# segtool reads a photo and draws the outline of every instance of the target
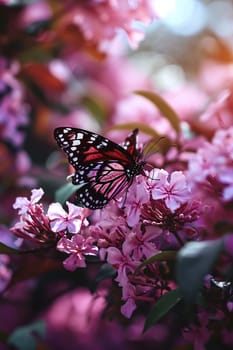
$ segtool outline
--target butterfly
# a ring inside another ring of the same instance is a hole
[[[106,204],[120,193],[127,190],[132,183],[136,175],[142,173],[145,161],[141,160],[141,154],[137,148],[137,141],[138,129],[136,129],[126,138],[124,142],[120,145],[98,134],[82,129],[67,127],[59,127],[54,130],[54,136],[58,144],[66,154],[70,164],[74,167],[75,172],[72,176],[72,184],[84,184],[77,190],[76,195],[79,203],[88,208],[93,209],[98,209],[103,208]]]

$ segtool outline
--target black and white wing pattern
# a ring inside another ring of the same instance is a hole
[[[68,127],[60,127],[55,129],[54,134],[56,140],[59,146],[63,149],[67,156],[70,164],[74,167],[75,172],[72,176],[72,184],[84,184],[76,191],[77,201],[84,206],[91,209],[97,209],[102,208],[112,199],[123,190],[128,188],[132,183],[135,176],[141,173],[145,162],[140,160],[140,155],[137,149],[137,138],[138,130],[136,129],[128,136],[121,146],[102,136],[86,130]]]

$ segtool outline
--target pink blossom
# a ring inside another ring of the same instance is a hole
[[[209,127],[215,131],[216,131],[220,128],[228,127],[231,126],[232,120],[231,108],[232,100],[232,92],[228,89],[226,89],[221,92],[214,101],[211,101],[206,110],[201,116],[201,121],[205,123],[208,123]]]
[[[125,212],[127,216],[127,221],[128,225],[132,227],[138,223],[139,221],[140,216],[141,212],[141,208],[143,204],[149,201],[150,195],[145,182],[141,178],[141,181],[135,182],[134,183],[129,189],[127,193],[127,197],[125,203]]]
[[[131,318],[132,315],[136,308],[136,304],[133,298],[128,298],[126,302],[121,306],[121,313],[127,318]]]
[[[125,284],[122,289],[122,300],[124,300],[125,301],[123,305],[121,307],[121,312],[125,317],[130,318],[135,310],[136,309],[135,296],[135,289],[136,289],[132,284],[128,283],[129,284]]]
[[[12,276],[11,261],[10,256],[6,254],[0,254],[0,292],[2,292],[6,287],[10,280]],[[15,238],[14,236],[5,225],[0,225],[0,242],[6,244],[6,245],[16,249],[18,248],[16,244],[15,243]]]
[[[139,264],[139,262],[133,261],[129,255],[126,255],[118,249],[114,247],[109,247],[107,250],[108,255],[107,260],[113,267],[117,269],[117,274],[116,281],[122,286],[127,284],[128,282],[127,274],[134,271],[135,269]]]
[[[17,236],[29,241],[42,244],[43,243],[55,242],[57,240],[57,236],[51,230],[48,217],[45,215],[44,210],[42,204],[35,204],[28,207],[28,211],[21,216],[20,221],[15,224],[11,229],[11,232]]]
[[[12,232],[17,236],[36,243],[43,243],[54,242],[58,239],[52,230],[51,230],[48,216],[44,213],[44,209],[42,203],[38,203],[44,193],[43,188],[34,189],[30,192],[32,193],[30,199],[23,197],[17,197],[15,203],[13,204],[13,208],[18,210],[18,214],[20,215],[19,222],[16,222],[14,226],[11,228],[11,232]]]
[[[216,176],[216,171],[215,162],[214,160],[217,154],[216,152],[216,148],[211,145],[211,144],[206,142],[204,147],[200,147],[195,154],[191,154],[189,162],[187,175],[190,180],[190,183],[195,182],[200,182],[205,181],[205,179],[209,176]]]
[[[93,223],[97,223],[95,225],[89,226],[88,231],[92,237],[94,237],[97,243],[100,248],[100,255],[101,259],[104,259],[106,254],[106,248],[113,246],[117,247],[117,248],[121,249],[123,243],[126,237],[130,231],[130,229],[127,224],[125,214],[124,216],[123,210],[119,208],[117,202],[112,201],[102,210],[96,210],[93,214],[91,218]]]
[[[233,139],[233,126],[232,126],[227,129],[220,129],[216,132],[212,141],[213,145],[217,146],[220,154],[225,157],[227,156],[231,159],[233,160],[233,153],[232,155],[233,147],[232,141]]]
[[[28,154],[23,150],[19,150],[17,153],[15,161],[16,168],[19,174],[21,175],[25,174],[24,175],[28,174],[29,170],[31,167],[31,159],[30,159]],[[22,180],[23,179],[20,179],[20,183]]]
[[[17,147],[21,146],[24,140],[24,132],[20,130],[20,129],[28,124],[28,106],[23,102],[24,96],[23,87],[19,81],[15,77],[16,71],[14,65],[9,67],[9,63],[7,61],[0,57],[0,93],[1,97],[0,102],[0,134],[1,138],[9,142]]]
[[[190,236],[186,235],[186,230],[189,232],[190,225],[199,219],[201,212],[201,203],[197,201],[192,201],[186,202],[173,212],[166,206],[163,200],[154,200],[144,205],[142,211],[142,220],[144,228],[148,234],[151,233],[157,234],[158,237],[163,236],[163,239],[171,241],[171,233],[182,233],[182,234],[186,240]],[[158,249],[162,249],[162,247],[158,246]]]
[[[227,306],[227,310],[230,312],[233,312],[233,302],[232,301],[228,301],[226,305]]]
[[[192,127],[197,119],[195,115],[200,115],[207,103],[210,97],[202,90],[187,81],[186,83],[179,86],[174,89],[165,90],[163,94],[163,98],[170,104],[179,116],[182,121],[184,120],[189,122]]]
[[[37,189],[34,189],[30,192],[32,193],[30,199],[28,199],[25,197],[17,197],[13,206],[14,209],[18,209],[18,214],[21,215],[22,215],[28,212],[29,208],[38,202],[42,197],[44,193],[43,189],[41,188]]]
[[[129,333],[129,328],[122,325],[115,319],[110,321],[108,317],[103,316],[106,311],[107,304],[107,300],[106,296],[107,290],[103,290],[93,293],[87,288],[79,287],[58,296],[44,313],[44,318],[49,330],[46,339],[50,348],[58,350],[65,349],[69,343],[68,350],[103,350],[114,349],[129,350],[132,346],[132,337]],[[136,320],[134,328],[139,323]],[[138,337],[141,331],[136,332]]]
[[[22,28],[32,25],[41,21],[48,21],[51,17],[51,9],[46,1],[42,0],[40,0],[35,2],[29,3],[23,9],[20,15],[19,20],[19,26]]]
[[[170,176],[170,182],[168,179],[169,175],[168,172],[162,169],[162,170],[158,171],[156,175],[155,184],[152,189],[152,196],[154,200],[163,199],[167,207],[172,211],[173,211],[179,208],[181,204],[185,202],[189,199],[190,195],[187,184],[185,175],[180,171],[174,171]]]
[[[233,234],[228,234],[224,236],[224,244],[225,250],[232,258],[233,256]]]
[[[188,165],[187,177],[191,186],[195,188],[203,189],[203,185],[201,188],[196,184],[204,183],[212,187],[212,193],[221,197],[223,201],[230,201],[233,197],[233,182],[232,178],[233,170],[233,127],[224,130],[218,130],[215,134],[212,142],[206,142],[205,145],[198,149],[197,153],[190,158]]]
[[[11,278],[12,274],[12,272],[10,268],[10,258],[9,256],[5,254],[1,254],[0,257],[0,292],[2,292],[7,285]]]
[[[204,91],[208,91],[206,92],[211,96],[212,96],[220,91],[223,91],[227,87],[231,87],[232,85],[233,77],[233,73],[232,66],[231,62],[222,62],[218,60],[205,60],[202,64],[200,73],[199,80]],[[213,80],[212,78],[214,75],[215,79]]]
[[[123,3],[119,0],[112,1],[108,0],[101,1],[88,1],[78,4],[74,4],[71,11],[64,11],[64,16],[63,20],[65,25],[71,24],[76,27],[83,36],[87,43],[97,46],[102,51],[107,51],[111,42],[121,33],[122,29],[126,32],[129,42],[133,48],[136,48],[138,44],[144,37],[143,30],[135,27],[134,22],[135,20],[143,22],[145,24],[149,24],[156,16],[151,0],[139,0],[136,2],[131,2],[127,1]]]
[[[63,209],[60,203],[53,203],[49,206],[47,215],[50,221],[50,225],[52,230],[55,232],[60,232],[68,229],[69,233],[79,233],[82,225],[88,226],[88,222],[85,216],[87,210],[79,207],[67,201],[66,203],[68,208],[68,213]]]
[[[151,257],[153,255],[154,255],[159,252],[159,251],[154,241],[155,239],[158,235],[158,233],[156,229],[154,229],[152,233],[150,232],[141,232],[143,231],[139,229],[135,232],[133,231],[128,234],[125,241],[123,245],[124,252],[128,255],[132,256],[136,261]]]
[[[231,169],[229,169],[227,173],[220,175],[219,178],[221,181],[221,182],[227,187],[223,188],[222,195],[224,201],[229,201],[233,199],[233,168]]]
[[[62,252],[66,253],[71,255],[63,262],[65,268],[70,271],[74,271],[76,268],[81,267],[86,267],[86,264],[84,255],[97,255],[98,253],[98,248],[95,246],[93,246],[93,238],[91,237],[85,238],[80,234],[75,234],[70,239],[65,236],[64,236],[58,241],[57,245],[57,249]]]

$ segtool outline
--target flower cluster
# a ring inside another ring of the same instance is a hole
[[[11,144],[15,147],[20,147],[24,140],[24,133],[23,129],[28,123],[28,107],[23,101],[24,94],[22,86],[20,82],[15,78],[18,68],[16,64],[14,64],[10,67],[8,67],[9,63],[2,57],[0,57],[0,135],[1,139]]]
[[[138,0],[136,2],[126,1],[123,4],[120,0],[115,1],[105,0],[101,1],[89,0],[79,4],[73,3],[72,5],[72,10],[65,14],[61,21],[61,25],[64,26],[65,30],[69,31],[72,26],[77,29],[89,46],[96,46],[102,51],[108,51],[111,43],[116,36],[123,30],[126,32],[130,45],[134,48],[136,48],[138,44],[144,37],[144,32],[135,25],[135,21],[139,21],[145,24],[149,24],[156,16],[155,10],[155,6],[153,6],[153,1],[149,0],[144,1]]]
[[[57,243],[57,249],[60,251],[70,255],[64,262],[64,266],[69,270],[73,270],[78,267],[85,267],[86,265],[84,256],[89,254],[96,255],[97,253],[97,248],[93,246],[93,239],[90,237],[86,237],[80,233],[84,228],[88,226],[88,222],[86,218],[86,210],[78,207],[71,203],[67,202],[68,213],[63,209],[60,203],[53,203],[49,205],[47,213],[44,212],[43,204],[37,202],[39,202],[44,193],[42,189],[33,189],[30,199],[23,197],[17,197],[13,207],[18,210],[19,220],[10,230],[17,236],[38,245],[52,246]]]
[[[140,175],[128,191],[122,208],[122,202],[111,202],[100,213],[96,213],[93,219],[97,222],[89,227],[89,233],[96,239],[100,252],[100,257],[108,262],[117,272],[116,281],[122,289],[122,299],[124,303],[121,310],[126,317],[130,317],[136,308],[139,301],[151,301],[156,300],[166,291],[174,288],[174,282],[165,279],[157,263],[150,263],[143,267],[140,267],[143,262],[162,251],[177,248],[190,239],[199,235],[197,231],[192,229],[192,224],[198,220],[201,211],[199,202],[192,200],[192,194],[188,187],[185,175],[180,171],[175,171],[169,175],[167,171],[154,168],[146,177]]]
[[[43,194],[42,189],[32,191],[30,200],[24,197],[18,197],[14,205],[21,219],[12,227],[12,232],[19,237],[41,244],[56,244],[57,250],[70,255],[64,262],[65,268],[72,271],[79,267],[86,267],[84,255],[99,255],[102,260],[106,260],[117,272],[116,280],[122,289],[122,299],[124,303],[121,310],[126,317],[130,317],[137,306],[137,301],[143,300],[150,301],[155,300],[166,291],[173,288],[173,282],[168,281],[161,284],[162,276],[157,263],[149,264],[145,267],[139,268],[143,261],[150,258],[164,250],[177,248],[193,237],[198,236],[198,232],[192,229],[191,224],[198,220],[200,213],[200,206],[198,202],[192,200],[192,194],[188,188],[185,176],[182,171],[174,171],[170,176],[166,170],[154,169],[145,177],[140,175],[128,190],[125,198],[110,202],[103,210],[97,210],[92,216],[92,226],[87,220],[88,210],[67,202],[68,214],[59,203],[51,203],[45,215],[42,204],[37,204]]]
[[[211,143],[207,141],[204,146],[199,148],[196,154],[193,155],[189,162],[188,171],[188,175],[192,181],[194,187],[200,187],[200,184],[207,186],[212,189],[212,193],[220,197],[222,202],[230,202],[233,198],[233,127],[217,131],[214,136]]]

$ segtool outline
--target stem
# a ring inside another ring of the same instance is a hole
[[[152,303],[150,302],[154,302],[155,299],[151,297],[139,296],[135,296],[134,298],[135,300],[139,300],[146,301]]]
[[[176,231],[172,231],[172,235],[173,234],[180,245],[183,246],[184,244],[183,240],[182,240]]]

